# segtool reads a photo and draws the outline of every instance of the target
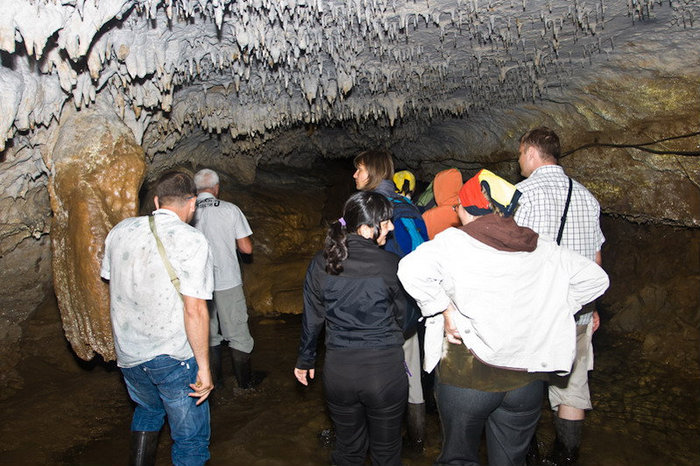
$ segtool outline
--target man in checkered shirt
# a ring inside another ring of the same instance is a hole
[[[519,160],[522,175],[527,178],[515,186],[522,194],[514,219],[519,225],[529,227],[544,237],[556,242],[569,191],[569,178],[558,163],[561,151],[559,137],[549,128],[542,127],[530,130],[520,138]],[[549,385],[549,396],[551,407],[556,413],[554,418],[557,437],[552,451],[544,464],[567,465],[576,463],[581,439],[581,432],[586,410],[592,409],[588,384],[588,371],[593,369],[593,350],[591,342],[592,336],[599,326],[599,318],[593,302],[583,308],[577,315],[577,354],[570,376]],[[572,180],[572,192],[561,241],[561,245],[573,250],[601,265],[601,246],[605,240],[599,224],[600,209],[599,204],[592,194],[581,184]]]

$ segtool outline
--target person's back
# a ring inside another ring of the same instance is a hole
[[[254,347],[254,341],[248,327],[248,315],[239,262],[237,253],[251,254],[253,250],[251,237],[252,231],[245,216],[235,204],[217,199],[220,191],[219,176],[215,171],[205,168],[196,173],[194,179],[197,189],[197,208],[193,221],[196,228],[202,231],[211,245],[214,264],[214,295],[212,300],[208,302],[210,313],[210,359],[212,372],[219,385],[223,385],[222,357],[223,347],[222,342],[227,341],[232,355],[234,375],[240,388],[255,388],[264,378],[264,373],[251,371],[251,354]]]
[[[324,308],[326,323],[326,347],[335,349],[382,348],[402,345],[404,340],[402,334],[403,314],[396,315],[397,309],[405,307],[405,297],[402,293],[396,273],[399,259],[396,255],[383,250],[369,240],[356,235],[347,235],[347,257],[343,262],[343,270],[337,274],[331,274],[325,271],[326,260],[321,251],[314,257],[307,273],[307,283],[313,284],[317,294],[312,294],[310,288],[306,289],[305,299],[317,299],[315,305]],[[311,308],[312,303],[306,302],[306,307]],[[309,350],[315,351],[315,342]]]
[[[452,168],[440,172],[435,176],[433,184],[433,189],[436,206],[424,212],[423,217],[427,230],[428,237],[432,240],[436,234],[452,226],[459,226],[460,222],[455,207],[459,201],[458,195],[459,191],[462,186],[462,176],[459,170]]]
[[[105,242],[105,267],[109,267],[111,300],[111,317],[113,325],[117,355],[120,367],[131,367],[147,361],[160,354],[168,354],[177,359],[185,359],[193,356],[182,323],[183,304],[178,292],[173,285],[160,257],[156,243],[149,226],[149,217],[126,218],[111,230]],[[176,215],[164,208],[154,212],[155,225],[174,271],[180,279],[181,293],[192,296],[207,296],[204,277],[197,276],[196,272],[204,269],[208,254],[208,243],[201,233],[189,225],[179,220]]]
[[[197,207],[192,225],[203,233],[211,245],[214,268],[214,274],[215,286],[217,290],[229,289],[242,283],[240,267],[237,252],[237,247],[235,239],[250,236],[252,232],[240,208],[234,204],[217,198],[211,193],[199,193],[197,203]]]
[[[401,260],[399,275],[403,282],[404,275],[422,269],[421,275],[433,274],[442,280],[449,293],[440,294],[440,299],[431,293],[419,294],[404,284],[421,306],[425,316],[442,312],[451,299],[469,318],[463,322],[467,330],[461,334],[468,347],[483,361],[492,365],[532,371],[552,371],[569,372],[574,354],[574,323],[571,308],[581,290],[571,287],[572,270],[581,271],[581,279],[588,278],[587,259],[535,234],[528,230],[516,227],[512,219],[499,218],[496,213],[475,219],[473,226],[487,232],[499,230],[504,233],[502,238],[487,239],[471,236],[464,227],[449,228]],[[439,264],[439,270],[430,268],[428,264]],[[500,250],[496,247],[508,247],[510,250]]]
[[[569,179],[560,165],[547,165],[538,168],[526,179],[516,185],[517,189],[523,193],[519,207],[515,214],[516,221],[519,225],[527,226],[552,241],[556,241],[568,195]],[[604,239],[599,224],[600,205],[595,198],[583,185],[572,179],[572,193],[560,245],[570,248],[594,261]]]
[[[391,201],[394,208],[394,212],[392,218],[394,225],[393,235],[388,238],[384,249],[397,255],[403,257],[414,249],[424,241],[428,239],[427,230],[422,216],[419,209],[408,199],[398,194],[394,190],[394,186],[393,181],[387,180],[383,180],[380,184],[374,191],[383,195]]]

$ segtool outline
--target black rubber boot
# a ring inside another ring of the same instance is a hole
[[[583,420],[567,420],[555,417],[554,420],[556,436],[552,450],[543,463],[548,466],[574,466],[578,464],[578,456],[582,430]]]
[[[425,425],[425,403],[418,404],[408,403],[407,416],[408,447],[416,453],[423,453],[424,449]]]
[[[159,431],[132,431],[131,440],[131,447],[129,465],[132,466],[151,466],[155,465],[155,460],[158,442]]]
[[[222,347],[220,344],[215,346],[209,347],[209,353],[210,369],[213,382],[216,387],[223,387],[224,383],[222,372]]]
[[[247,353],[231,348],[233,364],[234,374],[238,384],[239,388],[246,389],[254,389],[262,382],[266,375],[264,372],[254,372],[251,370],[250,353]]]

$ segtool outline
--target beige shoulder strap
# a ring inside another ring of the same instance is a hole
[[[184,300],[180,291],[180,283],[179,279],[176,274],[175,271],[167,257],[164,247],[157,233],[154,216],[150,214],[149,218],[149,222],[150,228],[155,238],[157,244],[158,250],[173,285],[177,291],[180,297],[184,302]]]

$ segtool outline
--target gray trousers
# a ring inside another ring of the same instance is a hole
[[[230,347],[245,353],[253,352],[254,341],[249,330],[247,308],[242,284],[230,289],[214,291],[213,299],[208,302],[208,306],[210,318],[210,337],[209,342],[210,346],[217,346],[224,340],[228,341]]]
[[[414,335],[407,339],[403,345],[404,354],[406,366],[409,372],[408,376],[409,388],[408,402],[412,404],[420,404],[424,403],[424,399],[421,380],[420,348],[417,332]]]

